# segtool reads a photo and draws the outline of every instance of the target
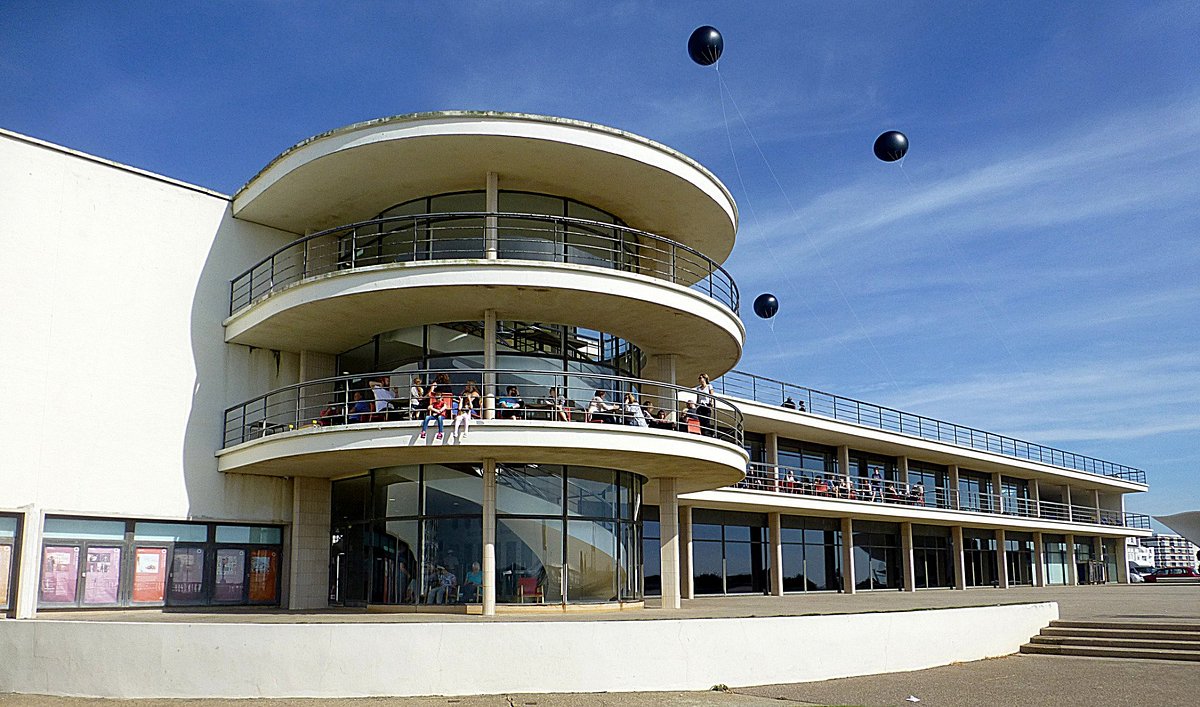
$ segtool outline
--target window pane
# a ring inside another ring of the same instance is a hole
[[[496,556],[497,601],[509,603],[545,602],[557,603],[562,601],[561,583],[563,542],[561,521],[553,520],[501,518],[497,520]]]
[[[574,602],[615,601],[616,597],[617,524],[613,522],[601,521],[572,521],[568,523],[567,556],[568,600]]]
[[[497,513],[502,514],[531,515],[561,515],[563,490],[562,467],[555,465],[505,465],[499,465],[499,475],[497,481]]]
[[[136,540],[157,542],[205,542],[207,538],[207,526],[199,524],[137,522],[135,526],[134,536]]]
[[[213,600],[223,602],[242,602],[245,585],[245,551],[238,549],[220,549],[216,552],[215,575],[213,594]]]
[[[428,604],[450,604],[463,602],[462,589],[467,572],[479,572],[482,554],[482,517],[468,518],[444,518],[424,521],[424,544],[425,554],[422,570],[424,602]],[[473,600],[479,589],[475,586],[471,591]]]
[[[80,548],[76,546],[46,546],[43,551],[42,572],[39,600],[43,604],[71,604],[75,603],[79,570]]]
[[[414,465],[379,469],[375,471],[374,498],[375,517],[414,516],[419,513],[419,467]]]
[[[696,594],[720,594],[724,592],[723,574],[722,542],[693,542],[693,570],[694,590]]]
[[[281,528],[267,527],[240,526],[216,526],[216,543],[262,544],[281,544]]]
[[[6,517],[0,516],[0,538],[11,539],[15,538],[16,530],[18,523],[18,519],[14,517]]]
[[[176,547],[172,559],[171,572],[168,583],[167,603],[191,604],[200,603],[203,599],[203,579],[205,552],[203,548],[182,548]]]
[[[374,534],[377,538],[374,550],[371,602],[381,604],[411,604],[416,602],[420,594],[420,588],[417,579],[419,542],[418,537],[418,521],[413,520],[387,521],[382,524],[382,533]]]
[[[425,514],[430,516],[451,515],[465,515],[482,516],[482,467],[464,464],[455,466],[431,465],[424,465],[425,493]]]
[[[367,500],[370,487],[370,476],[361,476],[332,482],[331,494],[331,522],[335,525],[364,520],[368,517]]]
[[[581,467],[568,467],[567,506],[568,515],[575,516],[606,518],[617,518],[618,491],[614,482],[614,472],[610,470]]]
[[[123,540],[125,529],[125,521],[119,521],[75,519],[61,518],[46,518],[44,528],[44,538],[49,539],[67,538],[75,539]]]

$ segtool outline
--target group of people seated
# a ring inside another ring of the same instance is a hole
[[[477,383],[472,380],[466,382],[459,393],[454,392],[448,373],[439,373],[427,386],[421,376],[412,376],[406,399],[386,375],[370,379],[349,391],[345,399],[325,406],[313,423],[320,426],[422,419],[420,438],[425,440],[431,424],[437,427],[435,439],[444,439],[446,419],[454,420],[451,435],[461,438],[467,436],[472,420],[480,419],[483,397]],[[683,410],[661,408],[631,392],[625,392],[621,401],[607,399],[611,391],[597,389],[588,404],[581,409],[557,387],[549,387],[546,395],[527,405],[516,385],[508,385],[495,402],[495,419],[518,420],[535,416],[553,421],[583,421],[685,431],[712,436],[716,433],[712,398],[701,391],[694,401],[687,401]],[[702,377],[702,386],[708,381]]]
[[[750,474],[738,486],[766,490],[774,490],[803,495],[822,496],[852,500],[926,506],[926,489],[923,483],[910,484],[883,480],[877,473],[870,478],[853,479],[842,475],[814,474],[801,473],[798,477],[792,469],[772,479]]]

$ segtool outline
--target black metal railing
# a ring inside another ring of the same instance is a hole
[[[732,276],[714,260],[685,245],[645,231],[591,220],[533,214],[493,212],[455,212],[387,217],[341,226],[306,236],[282,247],[230,281],[230,315],[234,314],[282,288],[309,277],[380,265],[462,259],[490,259],[552,262],[602,268],[648,276],[696,290],[737,313],[739,309],[739,293]]]
[[[753,462],[748,465],[746,477],[733,488],[804,496],[920,507],[986,514],[1015,516],[1078,523],[1150,529],[1149,516],[1122,511],[996,494],[964,491],[946,487],[927,487],[922,484],[910,484],[890,480],[849,477],[799,467]]]
[[[431,369],[344,375],[293,385],[261,395],[227,409],[224,418],[223,447],[228,447],[260,437],[308,428],[327,429],[359,425],[404,422],[436,425],[438,417],[453,435],[460,412],[464,412],[462,423],[517,420],[548,423],[611,424],[642,430],[674,431],[712,437],[740,446],[744,443],[742,412],[722,396],[698,397],[693,389],[646,380],[602,374],[558,372],[539,370]],[[477,389],[478,396],[467,393],[468,382]]]
[[[1089,473],[1146,484],[1146,473],[1142,470],[948,422],[909,413],[739,371],[733,371],[712,382],[717,391],[725,395],[773,405],[785,405],[790,400],[796,410],[834,419],[906,435],[999,454]]]

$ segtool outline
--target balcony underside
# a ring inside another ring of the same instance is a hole
[[[854,500],[797,496],[765,491],[755,491],[739,489],[720,489],[689,494],[687,498],[680,498],[680,504],[758,512],[780,512],[797,515],[840,518],[849,517],[859,520],[894,522],[913,522],[918,524],[994,528],[1025,532],[1040,532],[1094,536],[1100,535],[1117,537],[1136,536],[1148,537],[1152,531],[1120,526],[1058,521],[1042,518],[1017,516],[998,513],[985,513],[909,505],[891,505]]]
[[[447,433],[443,440],[435,440],[431,430],[426,439],[419,439],[419,422],[393,422],[337,427],[314,427],[277,433],[229,447],[217,453],[220,471],[275,476],[301,476],[330,478],[356,474],[375,468],[407,464],[479,462],[486,458],[513,462],[599,466],[629,471],[648,478],[647,500],[657,499],[657,478],[677,477],[680,493],[725,487],[743,479],[747,453],[731,443],[689,433],[611,425],[489,420],[472,424],[469,434],[460,440]]]
[[[740,356],[745,334],[741,321],[731,310],[701,292],[644,276],[583,266],[546,263],[467,259],[429,263],[407,263],[366,268],[314,277],[275,293],[226,320],[226,342],[289,351],[308,350],[336,354],[362,343],[378,332],[429,323],[482,320],[484,310],[495,309],[499,318],[587,326],[630,340],[648,354],[680,352],[676,367],[678,381],[691,381],[702,371],[716,376],[732,368]]]

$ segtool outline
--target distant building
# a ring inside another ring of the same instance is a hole
[[[1155,534],[1149,538],[1141,538],[1142,547],[1150,549],[1154,555],[1153,565],[1158,568],[1175,567],[1188,567],[1196,569],[1200,567],[1198,556],[1200,549],[1197,545],[1178,535],[1170,534]]]

